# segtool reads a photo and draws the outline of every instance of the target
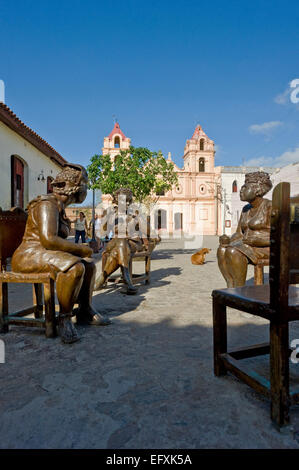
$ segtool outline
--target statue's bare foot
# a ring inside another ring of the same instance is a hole
[[[75,308],[73,312],[76,316],[78,325],[87,325],[100,326],[104,326],[108,325],[112,323],[110,319],[107,317],[102,315],[95,310],[90,306],[88,307],[83,307],[76,309]]]
[[[74,325],[73,324],[70,316],[59,316],[59,332],[63,343],[70,344],[76,342],[80,340],[80,337]]]

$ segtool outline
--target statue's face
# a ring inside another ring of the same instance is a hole
[[[241,201],[251,202],[252,201],[256,198],[256,193],[255,189],[253,185],[249,183],[245,183],[241,188],[240,193],[240,197]]]

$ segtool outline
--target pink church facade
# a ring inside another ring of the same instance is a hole
[[[206,135],[201,126],[197,125],[191,138],[186,141],[183,158],[183,167],[179,168],[171,159],[170,152],[166,161],[173,163],[178,176],[178,184],[165,194],[159,196],[159,200],[153,209],[155,229],[158,229],[162,237],[174,236],[215,235],[221,235],[221,202],[219,196],[221,192],[221,178],[220,167],[214,167],[215,149],[214,142]],[[132,142],[121,130],[117,122],[108,137],[104,137],[103,155],[109,154],[113,160],[120,150],[127,150]],[[102,194],[102,205],[105,209],[111,200],[110,196]]]

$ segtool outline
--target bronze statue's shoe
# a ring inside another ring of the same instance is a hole
[[[101,326],[105,326],[111,324],[112,322],[109,318],[98,313],[84,312],[82,312],[78,309],[74,309],[74,313],[76,316],[78,325],[84,325]]]
[[[126,288],[125,293],[128,295],[136,295],[138,291],[138,289],[136,287],[132,286],[127,286],[127,290]]]
[[[80,340],[80,337],[74,325],[73,324],[70,316],[60,316],[59,319],[59,332],[63,343],[70,344],[76,342]]]
[[[128,269],[129,268],[123,267],[121,268],[122,272],[122,275],[126,285],[126,289],[125,293],[128,295],[133,295],[137,294],[138,289],[132,284],[132,281],[130,273]]]

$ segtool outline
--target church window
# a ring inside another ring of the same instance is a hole
[[[120,137],[118,136],[116,136],[114,140],[114,148],[120,148]]]
[[[237,181],[235,179],[232,184],[232,192],[235,193],[238,191],[237,185]]]
[[[199,161],[199,172],[204,172],[205,170],[205,160],[204,158],[200,158]]]
[[[200,150],[203,151],[204,149],[204,139],[200,139]]]

